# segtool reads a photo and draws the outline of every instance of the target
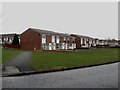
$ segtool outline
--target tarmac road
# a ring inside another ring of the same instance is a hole
[[[4,88],[117,88],[118,86],[118,63],[113,63],[115,64],[111,64],[99,66],[87,68],[71,70],[58,72],[49,73],[41,74],[30,75],[26,76],[12,77],[3,77],[2,81],[3,87]]]

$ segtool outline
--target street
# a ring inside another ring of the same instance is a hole
[[[78,69],[65,71],[49,73],[41,74],[30,75],[26,76],[8,77],[3,77],[2,80],[3,88],[117,88],[118,86],[118,63],[113,63],[115,64],[111,64],[99,66],[87,68]]]

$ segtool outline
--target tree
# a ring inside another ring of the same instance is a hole
[[[15,34],[14,37],[12,44],[17,45],[19,45],[19,39],[17,34]]]

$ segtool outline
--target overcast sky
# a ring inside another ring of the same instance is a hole
[[[15,3],[11,3],[5,2],[7,3],[3,3],[3,25],[2,33],[21,33],[26,30],[26,29],[31,27],[36,28],[61,32],[68,33],[74,33],[82,35],[86,35],[94,37],[109,39],[107,38],[113,38],[117,39],[118,37],[118,6],[117,2],[100,2],[102,3],[98,2],[97,3],[93,2],[59,2],[55,3],[51,2],[45,2],[47,3],[40,2],[32,3],[34,2]]]

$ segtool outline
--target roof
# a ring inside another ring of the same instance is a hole
[[[13,37],[16,33],[13,33],[9,34],[0,34],[0,36],[4,37],[9,36],[9,37]],[[19,36],[20,36],[20,34],[16,34]]]
[[[105,41],[107,40],[101,39],[98,40],[101,41]]]
[[[117,42],[117,40],[113,39],[111,40],[107,40],[107,42]]]
[[[83,35],[71,34],[71,36],[75,36],[81,38],[85,38],[94,39],[91,37]]]
[[[52,31],[45,30],[32,28],[28,28],[35,31],[41,34],[45,34],[56,35],[69,36],[71,36],[69,34],[61,33],[56,32]]]

